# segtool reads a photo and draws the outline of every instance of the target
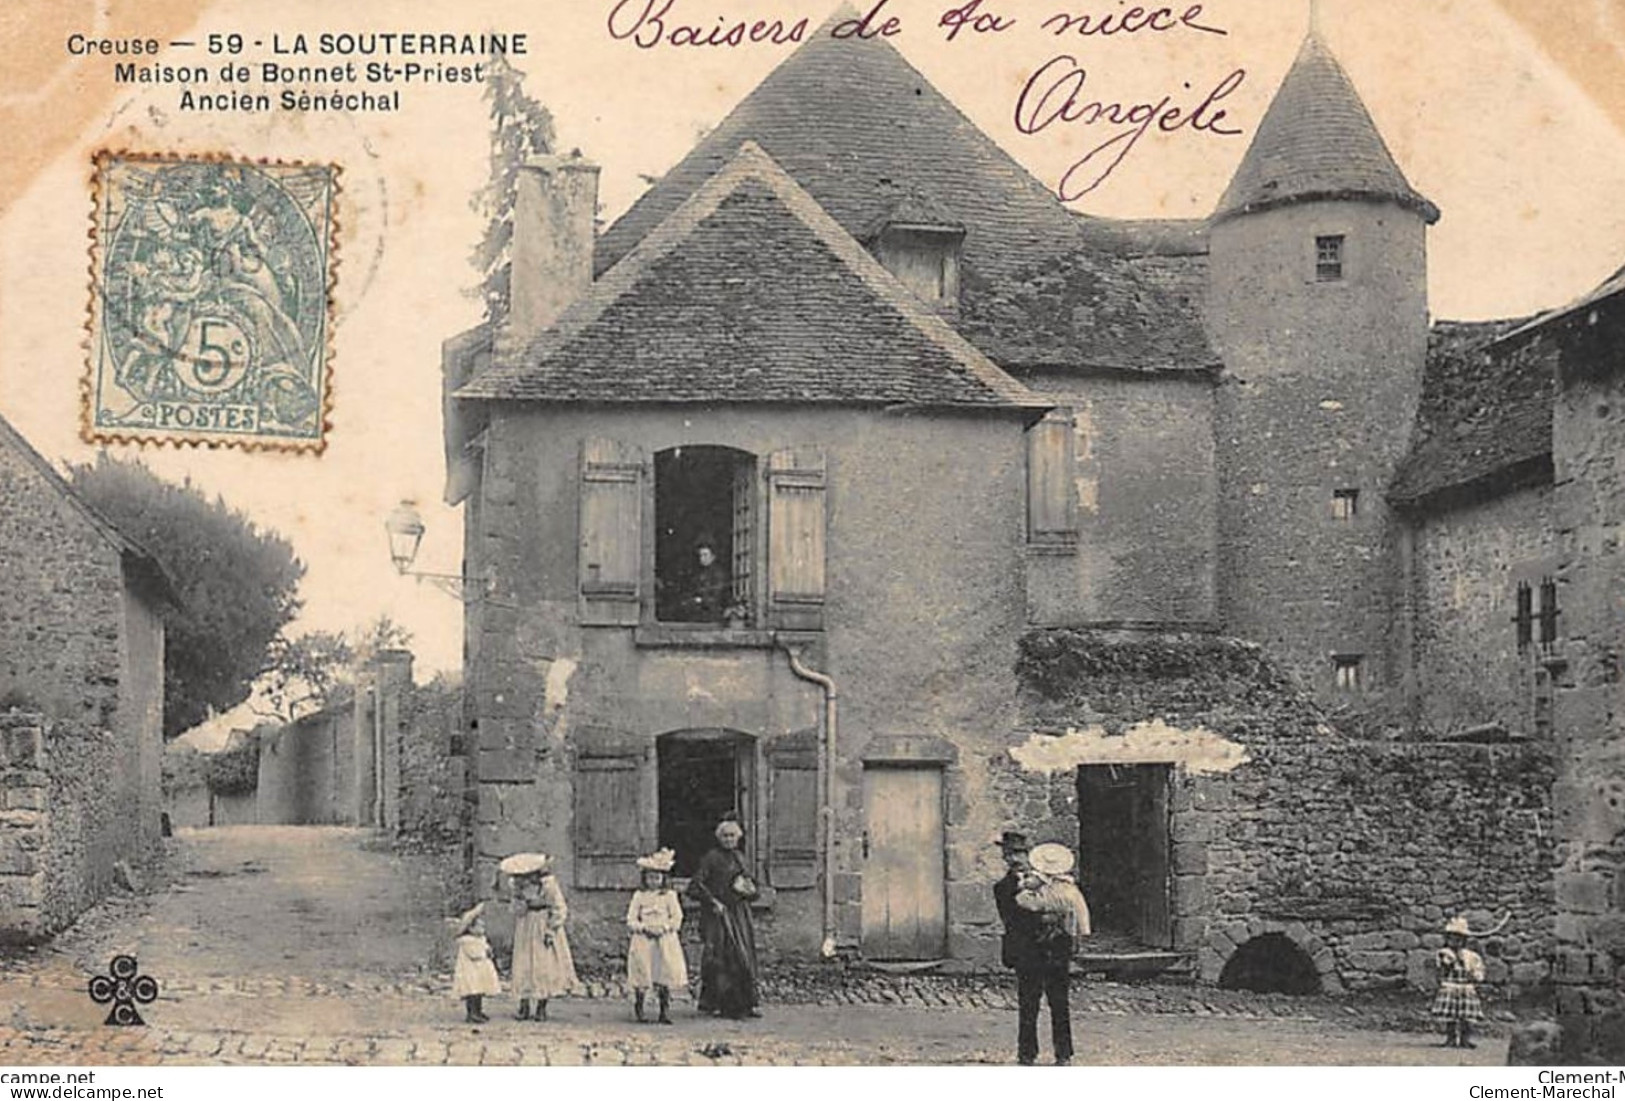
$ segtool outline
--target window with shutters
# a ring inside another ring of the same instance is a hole
[[[1347,692],[1358,692],[1363,686],[1363,654],[1339,654],[1333,656],[1334,679],[1337,690]]]
[[[775,451],[766,458],[767,519],[766,612],[769,627],[785,630],[822,630],[826,588],[826,508],[827,466],[824,452],[818,447],[804,446]]]
[[[657,739],[658,797],[658,844],[676,852],[675,876],[691,876],[703,855],[713,847],[716,826],[728,812],[736,812],[745,830],[743,846],[748,867],[755,867],[755,740],[748,735],[729,730],[688,730],[664,734]]]
[[[658,622],[748,626],[755,620],[754,561],[756,554],[756,456],[727,446],[680,446],[656,453],[654,465],[655,525],[654,569],[655,617]]]
[[[1513,619],[1517,648],[1520,653],[1527,652],[1533,641],[1533,594],[1531,585],[1526,581],[1518,582],[1515,593],[1516,607]]]
[[[1055,409],[1027,431],[1028,455],[1028,543],[1030,548],[1041,553],[1074,553],[1079,539],[1078,511],[1075,488],[1073,415],[1071,409]]]
[[[1538,630],[1538,639],[1542,650],[1550,650],[1558,640],[1558,620],[1560,613],[1558,606],[1557,584],[1552,578],[1545,578],[1539,586],[1539,609],[1537,614]]]

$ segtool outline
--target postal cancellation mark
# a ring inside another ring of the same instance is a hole
[[[96,157],[89,365],[83,433],[88,442],[168,442],[321,451],[327,426],[337,167],[103,153]]]

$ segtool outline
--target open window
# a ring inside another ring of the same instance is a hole
[[[658,452],[655,457],[655,619],[665,623],[725,624],[748,625],[753,617],[757,523],[756,460],[750,453],[722,446],[681,446]]]
[[[691,876],[705,853],[714,846],[716,826],[729,811],[736,812],[745,830],[744,847],[748,867],[754,867],[755,741],[748,735],[728,730],[690,730],[664,734],[657,739],[658,796],[658,841],[676,852],[675,876]]]

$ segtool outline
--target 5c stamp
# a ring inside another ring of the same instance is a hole
[[[83,434],[88,442],[173,442],[319,452],[324,447],[330,394],[330,340],[338,170],[335,166],[102,153],[96,157],[89,372],[85,388]]]

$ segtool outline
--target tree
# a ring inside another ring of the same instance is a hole
[[[247,699],[254,683],[270,665],[272,643],[302,607],[296,591],[306,569],[284,537],[262,528],[218,497],[211,501],[193,485],[165,482],[140,462],[124,462],[102,453],[94,463],[70,467],[70,481],[77,492],[124,534],[154,555],[170,574],[183,607],[166,612],[164,733],[166,738],[178,735],[217,711],[227,710]]]
[[[271,665],[256,688],[254,711],[285,724],[335,704],[352,692],[358,672],[384,650],[405,648],[413,640],[410,632],[385,614],[345,634],[314,630],[290,639],[281,635],[271,644]]]
[[[489,182],[471,203],[473,209],[487,219],[487,227],[470,260],[482,277],[476,292],[485,303],[486,321],[500,321],[508,312],[510,286],[512,223],[518,174],[527,157],[552,151],[554,140],[553,120],[549,111],[523,90],[524,73],[514,68],[504,53],[492,53],[486,64],[487,79],[484,93],[492,124]]]

